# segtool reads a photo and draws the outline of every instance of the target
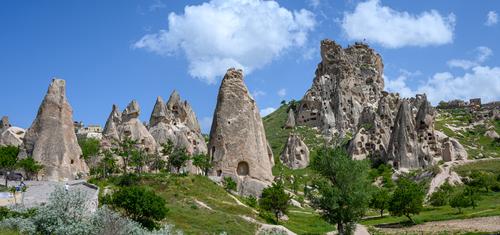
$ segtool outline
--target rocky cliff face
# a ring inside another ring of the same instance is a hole
[[[166,143],[169,139],[177,147],[185,148],[189,155],[198,154],[207,154],[207,147],[197,119],[191,107],[187,101],[182,101],[178,93],[175,90],[171,95],[168,102],[165,104],[162,98],[158,97],[152,113],[149,124],[149,131],[159,145]],[[189,162],[187,165],[187,170],[192,173],[199,173],[199,169],[197,169]]]
[[[443,157],[444,148],[456,150],[451,152],[460,151],[459,142],[455,143],[455,148],[452,143],[444,144],[444,138],[438,141],[434,128],[435,111],[427,100],[424,94],[408,99],[401,99],[399,95],[383,91],[383,64],[380,55],[366,45],[358,43],[345,49],[330,40],[322,40],[321,45],[321,53],[322,61],[318,65],[312,87],[305,94],[296,113],[296,120],[298,125],[307,125],[319,128],[328,139],[334,136],[344,136],[349,133],[354,134],[349,146],[349,152],[356,159],[363,159],[369,157],[380,159],[393,164],[397,168],[417,168],[432,164]],[[463,158],[461,151],[458,158]],[[454,157],[445,157],[449,159]]]
[[[21,153],[22,156],[31,156],[45,167],[41,175],[43,180],[59,181],[67,179],[72,180],[88,174],[89,170],[84,160],[80,158],[82,153],[80,148],[77,142],[77,138],[74,130],[72,114],[72,109],[66,98],[65,81],[58,79],[53,79],[49,87],[46,95],[40,106],[36,118],[31,126],[27,131],[24,140],[23,149]]]
[[[307,167],[309,164],[309,150],[307,146],[297,134],[291,133],[288,138],[287,143],[284,150],[281,155],[280,158],[284,165],[285,165],[292,169],[299,169]]]
[[[103,131],[103,138],[102,143],[104,147],[110,147],[114,145],[118,142],[128,138],[137,142],[139,147],[149,153],[154,153],[157,149],[157,144],[155,140],[144,125],[139,119],[140,111],[140,105],[133,99],[128,105],[124,111],[120,113],[117,106],[113,105],[112,111],[109,116]]]
[[[211,175],[218,176],[228,176],[234,178],[238,183],[238,190],[241,194],[259,196],[263,188],[270,184],[273,179],[272,171],[273,157],[268,147],[262,122],[256,103],[251,97],[246,86],[243,81],[243,75],[241,70],[229,69],[225,75],[219,90],[216,107],[210,134],[209,151],[213,164]]]
[[[365,106],[376,106],[381,94],[384,84],[382,76],[383,72],[383,66],[381,58],[374,50],[363,44],[359,44],[343,49],[341,46],[330,40],[323,40],[321,43],[321,55],[322,61],[318,65],[312,87],[305,94],[298,108],[296,122],[300,125],[307,125],[319,128],[322,132],[328,136],[334,134],[344,135],[348,132],[353,132],[357,125],[360,114]]]

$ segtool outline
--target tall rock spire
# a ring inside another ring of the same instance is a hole
[[[42,175],[43,180],[59,181],[68,179],[71,180],[78,178],[79,176],[88,174],[89,170],[85,162],[81,157],[82,152],[78,144],[73,124],[72,109],[66,98],[66,92],[65,81],[60,79],[53,79],[49,87],[46,95],[40,106],[37,116],[30,128],[28,129],[24,139],[24,154],[28,156],[32,156],[35,160],[41,163],[44,167]]]
[[[210,134],[209,150],[213,163],[212,175],[232,177],[238,181],[238,191],[242,194],[260,196],[262,189],[268,185],[273,179],[271,168],[272,166],[272,154],[268,151],[264,128],[260,114],[255,102],[251,97],[246,86],[243,81],[243,75],[241,70],[232,69],[228,70],[224,78],[220,87],[217,102]]]

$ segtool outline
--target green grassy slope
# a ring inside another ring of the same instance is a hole
[[[451,109],[449,110],[438,110],[439,114],[436,120],[435,127],[438,130],[453,138],[457,139],[466,149],[470,158],[495,157],[500,157],[500,143],[484,135],[488,128],[494,128],[498,134],[500,131],[500,120],[492,121],[487,121],[482,124],[472,126],[470,123],[473,116],[464,109]]]

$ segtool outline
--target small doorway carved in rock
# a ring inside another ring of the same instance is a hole
[[[237,168],[237,174],[241,176],[245,176],[249,174],[249,166],[247,162],[243,161],[241,162],[239,162]]]

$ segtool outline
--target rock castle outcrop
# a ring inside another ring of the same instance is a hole
[[[204,138],[201,133],[201,129],[195,114],[187,101],[182,101],[178,93],[175,90],[171,95],[167,103],[165,104],[162,98],[158,97],[150,118],[149,125],[149,131],[159,145],[164,144],[169,140],[177,147],[185,148],[189,155],[198,154],[207,154],[207,146]],[[193,167],[190,161],[187,165],[187,170],[193,173],[198,173],[199,169]]]
[[[49,87],[46,95],[39,108],[36,118],[26,133],[22,149],[20,153],[21,157],[31,156],[37,161],[43,165],[42,179],[51,181],[70,180],[76,179],[84,176],[88,174],[89,170],[85,162],[81,157],[82,152],[78,144],[73,124],[72,109],[66,98],[66,92],[65,81],[60,79],[53,79]]]
[[[210,174],[216,176],[227,177],[231,177],[238,182],[238,191],[243,195],[250,195],[259,196],[263,188],[267,187],[274,178],[271,170],[273,163],[273,157],[272,153],[268,147],[264,129],[259,111],[255,102],[251,97],[243,80],[243,75],[241,70],[229,69],[225,75],[218,93],[217,102],[210,134],[210,139],[208,147],[213,164],[213,168]]]
[[[287,142],[283,151],[280,157],[281,161],[287,166],[292,169],[301,169],[307,167],[309,164],[309,156],[310,152],[307,146],[297,134],[290,133]]]
[[[139,119],[140,111],[140,105],[133,99],[123,111],[120,113],[117,106],[113,104],[112,110],[109,116],[103,131],[103,137],[102,144],[105,148],[109,148],[118,143],[116,142],[122,141],[127,138],[135,141],[140,148],[149,153],[154,153],[157,149],[157,144],[155,140],[144,125]]]
[[[418,95],[414,98],[406,99],[400,98],[399,94],[389,93],[383,90],[384,86],[383,73],[383,63],[380,55],[363,43],[358,43],[345,49],[331,40],[322,40],[321,45],[321,56],[322,60],[318,65],[312,87],[306,92],[295,114],[297,125],[306,125],[317,128],[328,138],[336,136],[344,137],[352,134],[353,138],[349,145],[349,152],[356,159],[373,158],[393,164],[395,168],[404,168],[408,169],[424,167],[434,163],[441,159],[446,161],[467,158],[466,154],[461,145],[457,141],[442,135],[438,137],[434,127],[435,111],[427,100],[425,95]]]

